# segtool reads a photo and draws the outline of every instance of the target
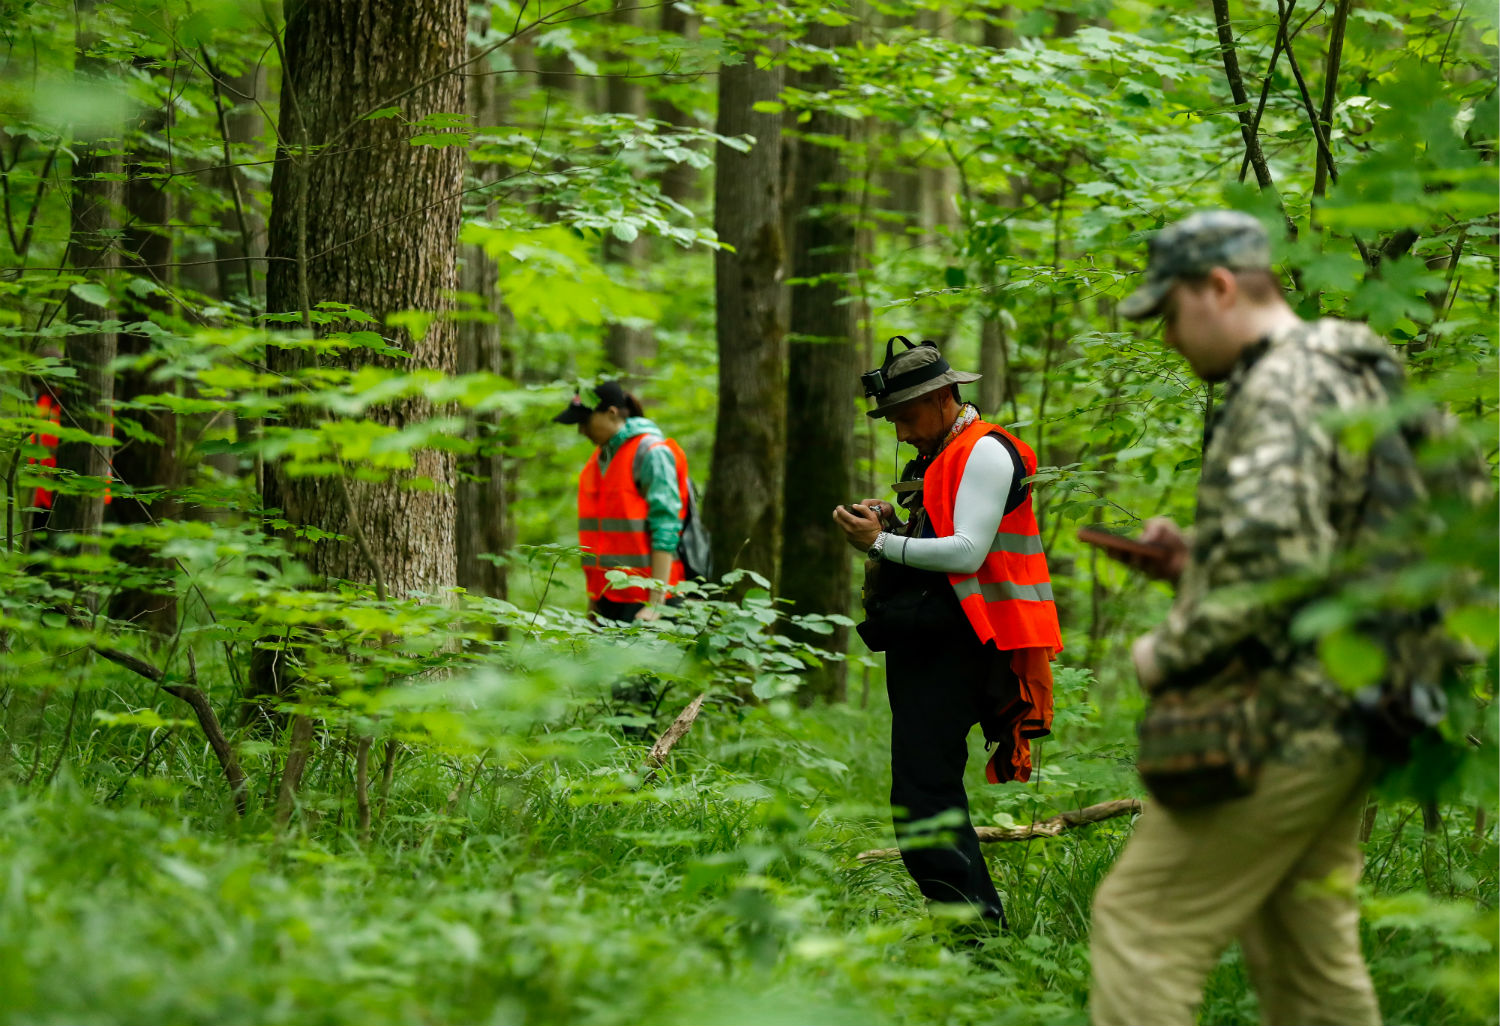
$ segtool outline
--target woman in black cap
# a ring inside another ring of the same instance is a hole
[[[615,621],[656,620],[667,595],[685,576],[678,549],[689,498],[687,459],[681,448],[644,415],[639,400],[615,381],[607,381],[577,394],[555,422],[574,425],[597,446],[580,474],[578,499],[580,544],[591,615]],[[610,571],[618,571],[642,581],[610,582]]]

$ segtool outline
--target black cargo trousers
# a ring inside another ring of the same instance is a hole
[[[984,861],[969,813],[963,778],[968,754],[967,737],[972,727],[1006,704],[1020,689],[1007,653],[980,643],[954,597],[950,613],[933,622],[929,614],[920,630],[909,635],[894,630],[886,651],[887,684],[892,716],[891,752],[893,821],[904,865],[928,902],[966,903],[988,919],[1006,926],[1002,903]],[[951,597],[951,587],[944,578],[941,585]]]

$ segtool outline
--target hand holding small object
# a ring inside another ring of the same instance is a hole
[[[1187,541],[1180,528],[1168,518],[1154,518],[1146,522],[1139,536],[1133,539],[1095,528],[1084,528],[1079,531],[1080,540],[1098,546],[1111,558],[1143,573],[1152,578],[1175,584],[1186,565],[1189,552]]]
[[[833,511],[833,519],[843,529],[850,544],[860,551],[867,551],[881,532],[880,518],[869,508],[871,501],[861,504],[841,505]]]

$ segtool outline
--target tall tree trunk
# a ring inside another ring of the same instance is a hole
[[[697,169],[686,163],[672,163],[661,172],[660,185],[663,194],[674,201],[685,203],[699,195],[701,174]],[[697,38],[695,18],[676,3],[664,3],[660,10],[660,28],[662,33],[689,38]],[[694,125],[695,120],[691,111],[680,107],[668,98],[658,96],[649,104],[652,118],[680,129]]]
[[[751,135],[756,141],[747,154],[721,144],[716,148],[715,229],[720,239],[734,248],[715,252],[716,335],[719,361],[716,433],[704,516],[714,536],[714,563],[721,573],[737,567],[757,571],[775,586],[780,530],[785,434],[785,331],[782,277],[785,254],[779,192],[781,169],[780,115],[757,112],[754,105],[776,100],[781,86],[781,71],[753,54],[740,64],[721,67],[716,131],[723,136]]]
[[[991,287],[981,304],[980,327],[978,406],[985,417],[998,417],[1002,405],[1011,394],[1007,385],[1009,373],[1009,333],[1000,293],[998,274],[993,260],[983,260],[980,268],[981,284]],[[1011,24],[1018,15],[1014,4],[1003,4],[987,12],[996,21],[984,21],[982,31],[982,44],[999,51],[1016,46],[1016,36]]]
[[[121,192],[117,178],[122,164],[114,146],[83,142],[73,163],[68,252],[72,265],[85,275],[107,276],[118,264],[109,236],[116,225]],[[65,422],[99,436],[107,435],[114,380],[111,365],[116,355],[117,334],[101,331],[68,336],[64,344],[64,357],[77,376],[61,392]],[[103,522],[104,493],[80,494],[58,492],[47,527],[50,531],[97,535]],[[110,450],[87,442],[62,441],[56,457],[60,469],[103,482],[110,472]],[[76,77],[93,89],[118,88],[108,63],[86,54],[98,37],[86,29],[77,41]],[[105,321],[109,311],[69,292],[66,311],[70,321]]]
[[[605,326],[604,346],[607,359],[618,369],[630,388],[639,384],[650,361],[654,360],[657,350],[656,334],[650,325],[611,322]],[[629,77],[629,62],[626,53],[611,54],[611,63],[617,66],[606,82],[606,101],[609,112],[644,117],[646,113],[646,96],[638,78]],[[648,237],[639,235],[627,242],[608,234],[603,245],[605,262],[617,265],[619,275],[628,280],[636,277],[648,258]],[[637,25],[638,14],[633,8],[619,7],[610,16],[615,24],[627,29]]]
[[[170,115],[165,102],[145,115],[138,126],[124,190],[127,224],[122,237],[124,267],[158,288],[140,300],[140,314],[162,316],[170,307],[167,290],[172,259],[171,204],[166,189],[167,175],[154,154],[147,160],[151,137],[162,134],[168,127]],[[178,516],[178,503],[172,492],[179,482],[177,414],[165,409],[140,409],[125,411],[152,439],[121,437],[114,459],[114,473],[123,491],[111,503],[111,517],[124,526],[145,526]],[[171,591],[170,570],[148,547],[121,549],[120,556],[145,573],[150,583],[118,592],[110,604],[111,617],[134,622],[164,637],[175,632],[177,624],[176,600]],[[115,396],[122,403],[160,392],[167,384],[151,380],[148,367],[124,366],[116,373]],[[152,335],[141,332],[120,333],[118,347],[120,357],[145,357],[156,345]],[[152,76],[159,75],[159,66],[149,63]],[[130,495],[126,489],[142,493],[141,498]]]
[[[1333,139],[1332,117],[1338,94],[1338,79],[1346,26],[1352,0],[1339,0],[1330,23],[1324,93],[1319,115],[1323,136],[1328,145],[1328,152],[1319,147],[1316,154],[1314,196],[1324,196],[1330,172],[1330,158]]]
[[[856,499],[853,418],[857,381],[855,304],[850,302],[856,258],[856,227],[850,213],[849,178],[842,149],[813,143],[812,139],[852,139],[855,122],[838,114],[814,111],[794,152],[797,166],[788,203],[793,219],[791,278],[809,282],[791,287],[781,596],[792,600],[797,613],[847,614],[850,602],[851,554],[843,535],[829,520],[834,506]],[[846,662],[831,661],[809,681],[803,695],[842,701],[846,692]],[[854,25],[835,27],[813,24],[805,39],[810,46],[829,50],[854,44]],[[808,92],[826,91],[837,84],[833,68],[826,65],[796,75],[795,87]],[[848,628],[838,626],[832,636],[808,634],[802,639],[842,654],[848,650]]]
[[[511,512],[514,476],[504,452],[508,439],[500,413],[477,415],[468,435],[478,448],[460,457],[456,495],[456,551],[458,584],[470,593],[500,598],[508,597],[508,577],[505,565],[485,556],[501,555],[514,545],[514,527]],[[498,288],[498,269],[480,245],[462,245],[461,290],[481,298],[481,309],[494,320],[465,320],[458,325],[457,371],[461,374],[485,372],[513,376],[513,356],[503,338],[503,301]],[[479,126],[502,125],[507,114],[506,76],[481,75],[470,80],[468,108]],[[495,180],[497,169],[495,164],[479,163],[473,168],[482,183]],[[483,15],[478,35],[482,38],[488,31],[488,14]]]
[[[298,0],[287,7],[281,134],[289,145],[279,153],[272,184],[267,303],[270,311],[298,311],[324,300],[346,302],[383,322],[388,314],[406,309],[442,313],[455,286],[463,148],[411,145],[408,122],[436,113],[463,113],[463,78],[452,70],[465,56],[466,5],[460,0],[347,0],[334,4]],[[291,477],[280,467],[268,468],[268,504],[280,507],[288,520],[354,538],[358,544],[321,540],[309,550],[309,565],[319,576],[373,582],[395,597],[416,590],[435,592],[456,582],[454,461],[446,452],[416,452],[410,478],[428,478],[435,487],[409,490],[393,480],[375,483]],[[346,366],[366,363],[454,371],[456,334],[451,323],[439,317],[419,341],[400,329],[380,328],[387,340],[411,355],[398,362],[359,350],[326,358]],[[435,414],[430,401],[414,399],[370,411],[367,418],[392,426],[422,422]],[[270,350],[270,363],[281,372],[296,371],[310,358],[305,350]],[[403,117],[368,120],[363,115],[392,104],[401,107]]]
[[[240,299],[252,306],[261,289],[258,271],[265,244],[265,214],[252,203],[248,179],[237,166],[222,166],[213,175],[212,182],[230,201],[230,207],[219,215],[219,230],[215,239],[215,267],[220,297],[228,300]],[[222,163],[232,165],[248,158],[250,148],[265,130],[265,120],[254,100],[265,93],[265,74],[263,69],[253,69],[237,76],[225,76],[215,67],[213,71],[219,82],[215,89],[216,113],[220,121]]]
[[[958,173],[951,162],[936,164],[920,168],[919,205],[922,233],[924,237],[936,242],[945,231],[951,231],[958,226],[958,218],[953,199],[959,190]],[[955,36],[956,16],[946,9],[920,11],[916,21],[927,37],[951,42]],[[930,328],[927,335],[936,334]]]

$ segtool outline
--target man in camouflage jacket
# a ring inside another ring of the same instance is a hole
[[[1261,225],[1247,214],[1202,212],[1162,231],[1152,240],[1146,284],[1120,306],[1129,319],[1164,316],[1164,338],[1204,381],[1226,383],[1206,444],[1191,539],[1166,520],[1148,522],[1141,539],[1161,546],[1161,556],[1127,558],[1142,571],[1177,584],[1176,600],[1165,622],[1136,641],[1132,657],[1148,695],[1169,687],[1218,686],[1253,677],[1269,709],[1270,750],[1252,794],[1185,811],[1150,801],[1122,855],[1094,898],[1091,1014],[1096,1024],[1192,1024],[1204,979],[1230,941],[1239,938],[1266,1023],[1377,1024],[1380,1014],[1359,946],[1355,891],[1362,864],[1357,835],[1368,779],[1364,753],[1337,729],[1349,702],[1309,648],[1291,643],[1288,627],[1309,582],[1325,581],[1354,542],[1368,481],[1369,459],[1345,448],[1329,421],[1338,414],[1386,401],[1385,382],[1401,378],[1394,352],[1362,325],[1333,320],[1304,323],[1288,306],[1270,269],[1269,242]]]

